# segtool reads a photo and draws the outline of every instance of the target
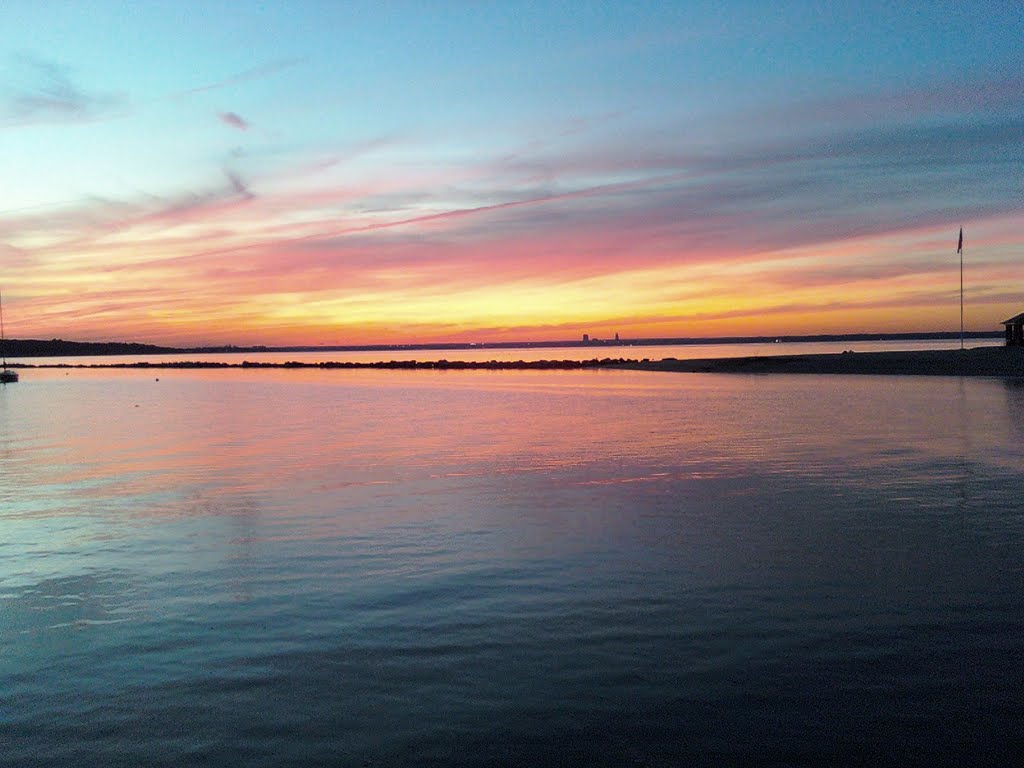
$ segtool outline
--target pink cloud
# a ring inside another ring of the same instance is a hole
[[[224,112],[219,114],[220,120],[225,124],[243,131],[249,128],[249,123],[236,113],[234,112]]]

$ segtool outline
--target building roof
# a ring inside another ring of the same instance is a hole
[[[1024,323],[1024,312],[1001,322],[1002,325],[1020,324]]]

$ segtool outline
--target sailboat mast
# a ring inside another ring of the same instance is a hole
[[[0,294],[0,358],[2,358],[2,364],[5,371],[7,367],[6,360],[6,347],[3,323],[2,298],[2,294]]]

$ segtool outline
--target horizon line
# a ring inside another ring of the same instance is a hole
[[[587,347],[700,345],[705,344],[806,343],[812,342],[847,341],[954,340],[960,338],[960,330],[920,332],[865,332],[834,334],[794,334],[739,336],[680,337],[597,338],[530,341],[495,341],[473,342],[468,341],[364,344],[252,345],[225,344],[178,346],[127,341],[77,341],[59,338],[43,339],[5,339],[6,354],[20,354],[11,348],[25,345],[91,347],[143,348],[152,353],[163,351],[170,353],[189,352],[259,352],[263,353],[323,351],[438,350]],[[1000,338],[1004,332],[994,331],[965,331],[964,338]]]

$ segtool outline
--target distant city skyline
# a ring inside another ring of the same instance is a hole
[[[482,342],[596,338],[704,337],[953,331],[959,327],[958,232],[962,226],[967,331],[991,331],[1024,309],[1024,87],[1019,48],[1024,12],[1019,4],[779,2],[586,3],[198,3],[10,3],[0,10],[0,131],[4,148],[0,208],[0,277],[7,337],[130,341],[179,346]]]

